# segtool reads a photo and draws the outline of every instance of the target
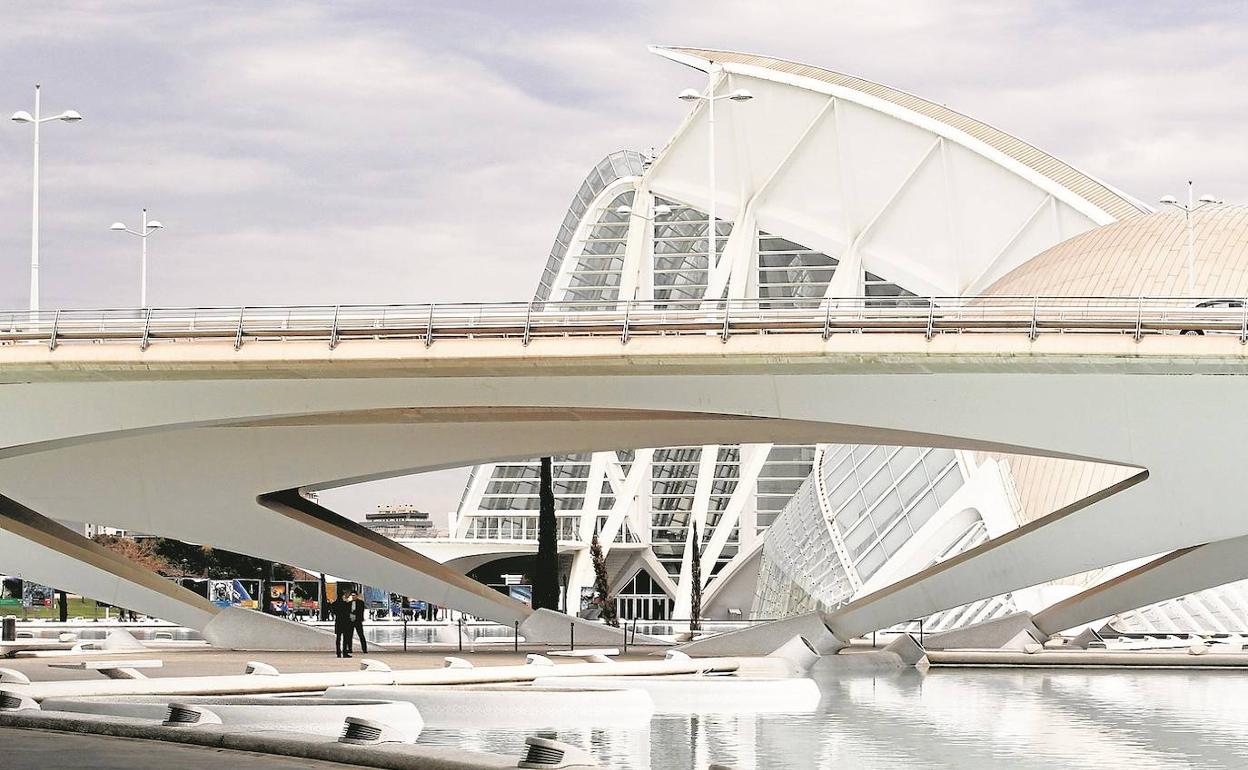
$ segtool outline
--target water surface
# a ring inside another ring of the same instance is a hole
[[[648,730],[551,730],[540,733],[589,748],[604,765],[617,768],[702,769],[715,761],[736,768],[959,768],[967,770],[1013,768],[1248,768],[1248,674],[1223,671],[1137,671],[936,670],[926,675],[911,671],[872,677],[821,669],[813,674],[823,694],[817,712],[802,714],[714,714],[656,715]],[[539,731],[425,730],[419,741],[518,755],[523,753],[523,738]]]

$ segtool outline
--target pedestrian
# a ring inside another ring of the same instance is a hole
[[[350,658],[352,650],[352,633],[351,604],[340,594],[333,602],[329,603],[328,607],[334,619],[335,645],[336,657]]]
[[[364,632],[363,624],[367,605],[357,592],[351,595],[350,608],[350,615],[352,627],[359,638],[362,652],[367,654],[368,650]],[[351,642],[350,637],[351,631],[348,631],[348,642]]]

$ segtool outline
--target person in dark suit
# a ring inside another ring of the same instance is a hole
[[[359,638],[362,652],[366,653],[368,652],[363,625],[367,605],[360,596],[358,592],[351,595],[350,608],[350,614],[352,627]],[[351,631],[348,631],[348,644],[351,644]]]
[[[334,619],[335,643],[336,656],[350,658],[352,650],[352,635],[353,627],[351,611],[351,604],[340,594],[328,607]]]

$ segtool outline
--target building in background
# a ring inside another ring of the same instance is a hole
[[[447,533],[436,529],[429,514],[411,505],[379,505],[375,513],[366,514],[365,519],[360,525],[393,540],[428,538],[443,536]]]
[[[711,156],[707,100],[701,97],[657,157],[624,150],[603,158],[583,181],[564,217],[533,298],[537,310],[613,308],[625,300],[643,300],[660,309],[720,308],[724,301],[748,299],[814,307],[837,298],[905,298],[924,307],[946,297],[978,296],[1041,252],[1105,226],[1143,216],[1150,210],[1135,199],[1004,132],[932,102],[861,78],[767,57],[721,51],[655,48],[661,56],[709,74],[717,100]],[[571,554],[571,591],[593,582],[586,544],[596,532],[607,549],[627,549],[628,558],[608,559],[622,617],[689,617],[693,524],[699,532],[704,618],[774,617],[816,607],[830,608],[973,546],[1042,514],[1040,506],[1114,475],[1105,466],[1058,468],[1062,462],[901,447],[761,444],[614,449],[553,459],[560,542]],[[536,459],[475,467],[454,520],[453,538],[528,542],[537,536],[538,463]],[[949,627],[1011,611],[1020,597],[1005,596],[944,614],[938,624]],[[712,193],[717,214],[713,246],[708,219]],[[1042,602],[1053,592],[1039,588],[1027,603]],[[1019,500],[1019,473],[1029,499]],[[749,100],[726,98],[745,89]]]

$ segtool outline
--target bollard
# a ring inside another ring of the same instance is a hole
[[[518,652],[518,621],[513,621],[513,652]]]
[[[458,620],[458,649],[461,653],[463,649],[463,620],[462,615]]]
[[[0,623],[0,640],[5,641],[16,641],[16,616],[9,615],[4,617]]]
[[[575,628],[575,624],[570,622],[570,646],[569,650],[575,650],[574,638]]]
[[[625,618],[623,629],[623,654],[626,655],[628,654],[628,622]]]
[[[403,630],[403,649],[406,653],[408,649],[408,619],[406,614],[402,614]]]

